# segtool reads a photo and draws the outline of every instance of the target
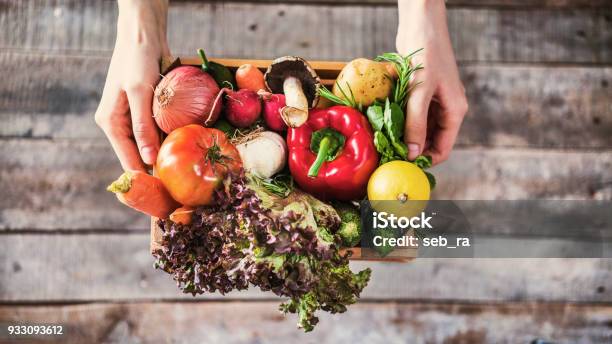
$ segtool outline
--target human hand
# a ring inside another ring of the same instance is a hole
[[[468,105],[464,87],[460,79],[447,27],[445,4],[443,0],[398,0],[399,20],[396,47],[398,52],[405,55],[422,48],[424,49],[415,55],[412,61],[413,65],[423,64],[424,69],[415,72],[415,82],[422,82],[411,91],[406,111],[406,123],[404,139],[409,149],[408,157],[411,161],[420,154],[431,156],[435,165],[448,158],[456,139],[461,124],[468,109]]]
[[[166,39],[166,21],[168,4],[168,0],[119,0],[119,13],[117,27],[117,36],[101,100],[95,115],[95,121],[107,136],[124,170],[146,170],[145,164],[154,164],[160,144],[159,134],[152,113],[152,103],[154,88],[160,77],[159,63],[161,57],[170,55]]]

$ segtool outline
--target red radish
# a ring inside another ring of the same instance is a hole
[[[181,66],[174,69],[164,76],[155,89],[153,103],[153,112],[156,123],[165,133],[169,133],[175,129],[191,124],[198,124],[211,127],[219,117],[221,107],[213,105],[215,98],[220,90],[213,77],[194,66]]]
[[[235,127],[242,128],[248,127],[255,123],[260,116],[262,108],[258,94],[255,92],[250,90],[244,89],[237,91],[232,91],[228,89],[225,89],[226,99],[224,110],[226,119]]]
[[[268,94],[263,96],[263,116],[267,127],[272,130],[279,132],[287,130],[287,125],[284,121],[281,116],[281,109],[286,106],[285,100],[285,96],[282,94]]]

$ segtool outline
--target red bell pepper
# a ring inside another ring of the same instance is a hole
[[[292,175],[299,186],[305,191],[321,199],[352,200],[358,199],[365,196],[368,179],[378,165],[378,155],[373,142],[373,133],[367,118],[358,111],[348,106],[334,106],[326,109],[317,109],[310,112],[308,121],[298,128],[292,128],[288,130],[287,142],[289,150],[289,167]]]

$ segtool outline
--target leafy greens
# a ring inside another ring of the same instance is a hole
[[[315,314],[319,310],[338,313],[346,311],[347,305],[354,304],[369,280],[371,272],[368,268],[354,274],[348,267],[348,257],[339,254],[340,238],[335,232],[341,223],[339,215],[332,207],[296,189],[284,198],[268,191],[265,187],[242,174],[227,176],[223,187],[216,191],[214,205],[196,208],[191,225],[182,225],[161,219],[158,224],[162,229],[161,249],[154,252],[157,267],[172,275],[180,289],[193,295],[218,291],[223,294],[235,290],[242,290],[252,285],[290,299],[279,307],[283,313],[298,313],[298,326],[310,332],[319,321]]]
[[[409,94],[413,87],[419,84],[411,85],[411,80],[414,73],[423,68],[421,64],[414,67],[411,64],[412,57],[423,49],[419,49],[406,56],[403,56],[397,53],[384,53],[376,58],[377,61],[392,62],[398,74],[398,77],[393,88],[392,94],[386,98],[384,104],[378,101],[368,107],[366,111],[366,115],[374,131],[374,144],[380,156],[379,165],[396,160],[408,160],[408,149],[402,138],[406,121],[403,109],[405,109],[408,101]],[[431,157],[420,156],[413,162],[419,167],[424,170],[432,190],[436,184],[435,177],[424,169],[431,167]],[[423,163],[423,159],[429,160],[429,164]]]

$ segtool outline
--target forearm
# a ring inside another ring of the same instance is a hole
[[[396,47],[397,51],[403,54],[407,54],[411,52],[406,50],[410,48],[410,41],[414,39],[413,35],[418,34],[419,40],[423,41],[434,40],[447,40],[448,34],[445,0],[398,0],[398,14],[399,18],[397,35],[396,40]]]
[[[414,85],[418,85],[411,91],[406,111],[406,127],[404,137],[409,150],[409,159],[414,159],[418,154],[431,155],[435,165],[447,159],[458,134],[460,124],[467,110],[467,101],[464,88],[460,80],[448,29],[445,2],[441,0],[398,0],[399,23],[396,41],[396,48],[399,53],[406,55],[421,49],[412,59],[413,64],[425,67],[414,74]]]
[[[166,35],[167,25],[168,0],[118,0],[119,14],[117,24],[117,41],[133,44],[150,45],[160,47],[163,52],[168,52]]]

